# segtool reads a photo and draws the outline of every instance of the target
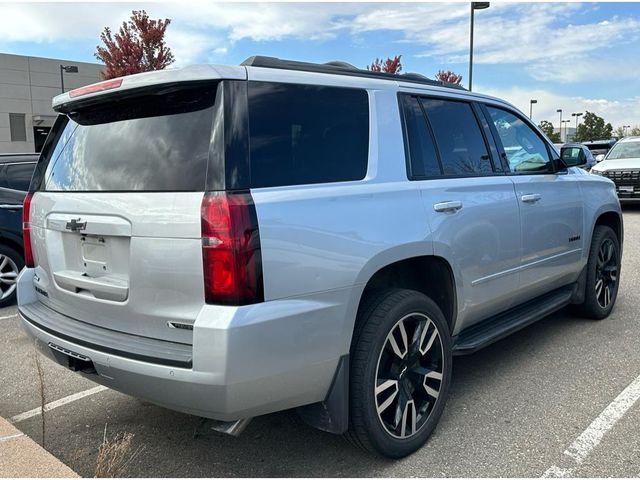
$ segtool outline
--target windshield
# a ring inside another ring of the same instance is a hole
[[[57,140],[44,174],[44,189],[48,191],[80,191],[85,192],[108,191],[202,191],[205,187],[205,175],[212,129],[215,86],[203,88],[184,88],[174,92],[155,95],[151,94],[107,103],[69,114],[67,122]]]
[[[610,151],[605,160],[611,160],[633,158],[640,158],[640,141],[635,142],[620,142],[615,145]]]

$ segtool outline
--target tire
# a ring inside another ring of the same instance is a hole
[[[14,303],[16,298],[16,285],[17,275],[24,266],[24,261],[23,256],[12,248],[8,246],[0,244],[0,308],[5,307]]]
[[[400,458],[411,454],[423,445],[435,428],[443,410],[450,385],[452,358],[452,349],[449,327],[439,307],[429,298],[420,292],[401,289],[389,289],[378,292],[366,299],[359,311],[350,357],[349,429],[346,435],[352,443],[370,452],[392,458]],[[397,353],[405,353],[403,358]]]
[[[610,313],[614,306],[618,293],[621,263],[620,247],[618,239],[613,230],[609,227],[602,225],[597,225],[594,229],[587,266],[584,302],[577,309],[579,314],[584,317],[598,320],[606,318]]]

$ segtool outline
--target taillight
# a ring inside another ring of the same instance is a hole
[[[206,303],[230,305],[243,305],[260,302],[264,299],[263,291],[260,241],[255,207],[250,193],[213,192],[205,194],[201,207],[201,224],[205,298]]]
[[[31,191],[26,196],[23,203],[22,218],[23,243],[24,247],[24,256],[25,266],[28,268],[34,268],[34,261],[32,248],[30,234],[30,206],[33,195]]]

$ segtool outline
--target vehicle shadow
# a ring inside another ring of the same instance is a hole
[[[93,476],[97,448],[102,440],[105,424],[113,435],[119,432],[134,433],[133,449],[143,448],[122,475],[136,477],[202,477],[225,476],[254,477],[342,476],[357,477],[384,476],[446,476],[447,471],[435,467],[442,459],[444,446],[452,443],[466,449],[465,438],[457,438],[460,434],[458,411],[469,406],[476,408],[475,398],[492,395],[493,383],[530,364],[533,358],[560,338],[571,335],[591,322],[575,318],[562,311],[531,326],[470,356],[455,358],[451,394],[440,425],[424,448],[406,459],[393,461],[372,456],[351,445],[342,437],[318,431],[304,424],[293,410],[256,418],[239,437],[235,438],[198,428],[201,419],[167,410],[115,392],[105,392],[104,397],[93,399],[96,405],[84,411],[76,410],[74,421],[67,416],[53,416],[48,420],[53,438],[48,441],[48,449],[83,476]],[[485,406],[472,413],[480,421],[492,422],[492,412]],[[422,467],[416,470],[416,457]],[[469,475],[483,475],[472,471]]]

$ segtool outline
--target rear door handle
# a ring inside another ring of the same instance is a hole
[[[521,201],[527,203],[534,203],[538,202],[542,198],[540,194],[525,194],[521,196]]]
[[[433,207],[436,212],[454,212],[460,210],[463,206],[462,201],[445,201],[447,202],[442,202],[434,204]]]

